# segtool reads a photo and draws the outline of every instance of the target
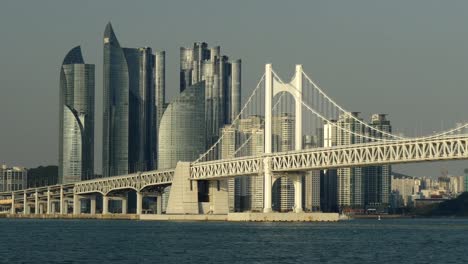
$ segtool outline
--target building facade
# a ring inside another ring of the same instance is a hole
[[[78,46],[70,50],[65,57],[62,64],[60,74],[60,96],[59,111],[60,115],[59,128],[59,164],[58,181],[63,184],[76,182],[93,178],[94,174],[94,126],[95,92],[95,66],[92,64],[85,64],[81,52],[81,48]]]
[[[201,43],[197,42],[190,48],[180,47],[180,92],[184,91],[188,87],[194,85],[203,81],[205,96],[205,111],[206,147],[207,149],[219,138],[221,129],[225,124],[230,124],[239,113],[240,109],[241,91],[241,60],[229,61],[228,57],[221,54],[220,46],[209,48],[207,43]]]
[[[203,81],[195,85],[187,87],[179,96],[168,105],[161,119],[159,127],[158,162],[158,169],[164,169],[175,168],[178,161],[195,161],[205,150],[205,129],[204,125],[205,115],[205,109],[204,88]]]
[[[160,104],[164,104],[164,88],[165,84],[164,65],[164,52],[155,56],[150,47],[138,48],[122,48],[118,41],[110,23],[106,27],[104,34],[104,89],[103,100],[104,104],[103,123],[103,177],[121,175],[139,171],[146,171],[156,168],[157,152],[157,125],[158,119],[156,101]],[[156,56],[158,60],[156,69]],[[156,85],[158,90],[156,94]]]
[[[26,189],[27,183],[27,169],[20,167],[15,167],[9,168],[5,165],[1,165],[0,168],[0,192],[5,192]]]
[[[391,165],[385,165],[381,166],[371,166],[363,168],[364,172],[364,204],[366,208],[374,208],[383,210],[389,206],[389,197],[391,190]],[[371,116],[371,121],[369,125],[381,131],[391,133],[392,129],[391,125],[385,114],[375,114]],[[383,134],[375,130],[369,129],[369,136],[375,138],[385,138]]]

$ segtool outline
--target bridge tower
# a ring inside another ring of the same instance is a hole
[[[295,101],[295,150],[297,151],[302,150],[302,69],[302,65],[296,65],[294,78],[290,83],[285,84],[278,81],[273,77],[272,64],[266,64],[265,69],[265,128],[264,151],[265,154],[272,154],[272,107],[273,97],[280,92],[287,92],[292,95]],[[272,212],[272,166],[270,157],[266,157],[263,162],[264,162],[264,213]],[[302,174],[298,173],[298,174],[288,176],[293,180],[295,193],[294,198],[294,212],[302,212]]]

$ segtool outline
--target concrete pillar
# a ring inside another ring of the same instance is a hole
[[[47,214],[51,214],[52,213],[52,209],[51,194],[50,189],[48,189],[47,194]]]
[[[44,205],[45,204],[41,203],[39,205],[39,214],[44,214]]]
[[[160,191],[158,194],[157,192],[156,208],[156,214],[162,214],[162,194]]]
[[[127,214],[128,202],[128,201],[127,197],[125,197],[121,200],[122,214]]]
[[[79,195],[75,194],[73,194],[73,214],[76,215],[80,214],[81,212],[81,202],[80,198],[81,198]]]
[[[40,212],[39,207],[39,195],[37,189],[35,192],[35,214],[39,214],[40,213],[39,210]]]
[[[142,214],[143,200],[143,194],[141,192],[137,191],[136,194],[137,194],[136,199],[136,213],[137,215],[141,215]]]
[[[50,212],[51,214],[55,214],[56,212],[56,203],[52,201],[50,203]]]
[[[27,196],[26,191],[24,191],[23,198],[23,214],[27,214],[29,213],[28,211],[27,200]]]
[[[96,213],[96,196],[91,196],[90,199],[90,214],[95,215]]]
[[[294,208],[294,212],[299,213],[303,212],[302,203],[302,175],[298,174],[300,175],[295,176],[293,181],[294,185],[294,198],[295,203]]]
[[[59,196],[60,202],[59,201],[60,205],[60,214],[65,214],[67,213],[64,207],[65,207],[64,199],[64,195],[63,186],[61,186],[60,189],[60,198]]]
[[[109,201],[109,197],[105,195],[103,195],[102,202],[103,200],[102,211],[103,216],[104,214],[108,214],[109,213],[108,209]]]
[[[13,192],[11,196],[12,200],[10,214],[14,214],[16,213],[15,204],[15,195]]]
[[[271,158],[267,157],[266,156],[263,160],[263,164],[264,180],[264,208],[263,212],[266,213],[272,212],[272,177],[271,162]]]

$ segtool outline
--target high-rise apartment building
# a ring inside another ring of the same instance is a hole
[[[304,205],[303,206],[304,210],[309,211],[320,211],[320,200],[321,194],[320,190],[321,180],[321,170],[315,170],[313,171],[309,171],[305,173],[304,177],[303,192],[302,192],[304,197],[303,201]],[[303,138],[303,149],[307,149],[314,148],[318,147],[317,137],[310,135],[305,135]]]
[[[363,172],[361,167],[353,167],[351,168],[341,168],[337,170],[337,199],[339,208],[362,208],[364,204],[363,179]],[[364,139],[356,135],[365,135],[365,127],[359,122],[354,119],[354,118],[359,118],[359,112],[352,112],[353,119],[350,115],[341,115],[335,124],[342,129],[336,129],[336,146],[364,143]]]
[[[78,46],[68,52],[63,61],[60,73],[60,94],[59,113],[60,117],[59,126],[59,160],[58,181],[63,184],[70,183],[93,178],[94,174],[94,120],[95,98],[95,66],[92,64],[85,64],[82,55],[80,47]]]
[[[150,47],[138,48],[124,48],[120,46],[110,22],[106,27],[104,34],[104,85],[103,144],[103,177],[132,173],[133,172],[150,170],[156,168],[157,126],[159,119],[156,110],[161,108],[161,104],[164,104],[164,52],[154,56]],[[157,65],[154,63],[158,57]],[[157,101],[160,106],[155,106]]]
[[[180,90],[183,91],[188,87],[203,81],[205,94],[205,119],[206,139],[207,148],[211,146],[218,138],[222,127],[226,124],[230,124],[235,118],[240,110],[241,88],[241,61],[237,60],[230,62],[227,56],[222,56],[220,46],[209,48],[207,43],[197,43],[191,48],[180,47]]]
[[[15,167],[9,168],[5,165],[1,165],[0,168],[0,192],[5,192],[26,189],[27,181],[27,169],[20,167]]]
[[[238,150],[237,155],[245,156],[256,155],[263,153],[264,143],[264,121],[263,117],[257,116],[251,116],[246,118],[238,120],[238,129],[227,126],[222,130],[224,137],[222,142],[221,153],[221,158],[230,158],[234,156],[234,151]],[[238,211],[257,211],[259,212],[263,210],[263,175],[256,175],[250,176],[238,177],[228,180],[228,197],[229,207],[231,212]],[[238,148],[243,145],[241,149]]]
[[[391,165],[382,165],[380,166],[370,166],[363,168],[364,172],[364,205],[368,208],[378,208],[383,209],[388,207],[391,184]],[[384,132],[391,133],[392,129],[391,125],[385,114],[373,114],[371,118],[370,126]],[[369,136],[375,138],[384,138],[386,136],[376,130],[369,129]]]
[[[273,148],[273,152],[279,152],[290,151],[294,149],[295,135],[295,117],[288,113],[283,113],[277,116],[273,116],[272,123],[272,133],[273,137],[272,142]],[[292,210],[294,205],[294,186],[292,181],[287,177],[279,177],[273,185],[272,196],[272,209],[283,212]]]

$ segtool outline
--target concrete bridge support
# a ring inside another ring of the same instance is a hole
[[[136,213],[137,215],[141,215],[142,214],[143,206],[143,193],[139,191],[137,191],[136,194]]]
[[[60,215],[61,214],[66,214],[67,209],[65,209],[64,192],[63,187],[60,187],[59,202]]]
[[[157,193],[156,202],[156,214],[162,214],[162,193],[160,192]]]
[[[47,214],[52,214],[52,207],[51,192],[49,188],[47,191]]]
[[[91,215],[95,215],[96,213],[96,196],[91,196],[90,199],[90,213]]]
[[[76,215],[81,214],[81,198],[83,198],[79,195],[75,194],[73,196],[73,214]]]
[[[171,189],[169,197],[168,204],[166,211],[167,214],[199,214],[198,195],[198,189],[197,182],[190,180],[190,162],[178,162],[175,170]]]
[[[108,214],[109,214],[108,205],[109,207],[109,196],[105,195],[103,195],[102,200],[102,213],[103,215]]]
[[[39,206],[39,195],[37,190],[36,190],[34,195],[35,203],[34,201],[35,206],[34,211],[35,214],[39,214],[40,213]]]
[[[14,214],[16,213],[15,204],[15,195],[13,192],[11,196],[12,197],[12,201],[11,206],[10,214]]]
[[[222,180],[218,180],[212,181],[210,183],[210,208],[213,214],[228,214],[229,212],[228,199],[228,184],[226,179]]]

